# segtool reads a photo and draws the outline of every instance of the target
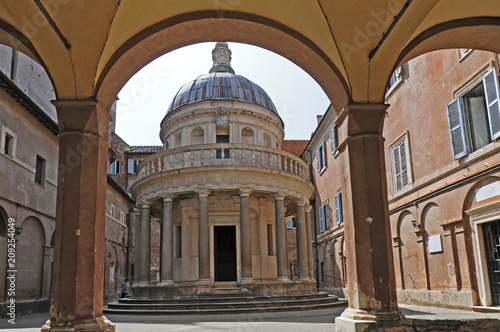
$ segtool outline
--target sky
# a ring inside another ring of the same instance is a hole
[[[181,86],[208,72],[212,66],[212,51],[216,42],[210,42],[187,46],[163,55],[146,66],[128,81],[118,95],[116,133],[130,145],[162,145],[159,136],[160,124],[171,101]],[[320,86],[303,70],[287,59],[270,51],[255,46],[238,43],[228,43],[232,54],[231,64],[236,74],[244,76],[263,88],[273,101],[285,125],[285,139],[309,139],[317,124],[316,115],[324,114],[330,102]]]

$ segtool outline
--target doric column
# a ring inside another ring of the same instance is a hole
[[[277,279],[280,281],[289,281],[288,270],[288,254],[287,250],[286,227],[285,222],[284,199],[284,195],[280,194],[275,194],[275,218],[276,238],[277,260]]]
[[[339,148],[340,152],[342,186],[345,242],[346,248],[348,291],[349,289],[349,306],[335,322],[336,328],[347,331],[356,330],[356,324],[373,324],[378,328],[379,324],[384,324],[383,328],[399,325],[403,316],[398,309],[393,262],[392,242],[390,232],[384,153],[384,141],[382,135],[383,123],[388,105],[380,104],[352,104],[347,106],[337,119],[341,141]]]
[[[140,207],[134,208],[135,216],[135,233],[134,238],[135,236],[134,251],[134,281],[139,282],[141,279],[141,271],[140,267],[141,257],[141,211]]]
[[[202,191],[198,193],[198,205],[199,203],[198,212],[198,250],[199,280],[203,282],[210,282],[210,259],[209,236],[208,211],[208,191]]]
[[[307,234],[305,216],[305,200],[301,199],[296,201],[296,211],[297,223],[296,227],[297,249],[297,254],[299,269],[299,280],[302,281],[309,280],[308,267]]]
[[[308,275],[309,277],[313,282],[314,278],[314,259],[313,254],[312,239],[311,222],[310,213],[312,208],[309,204],[305,208],[305,214],[306,232],[307,241],[308,263]]]
[[[161,233],[161,254],[160,269],[161,273],[160,278],[161,282],[172,283],[173,281],[173,231],[172,214],[173,196],[168,196],[163,199],[163,211]]]
[[[151,228],[150,209],[150,205],[146,204],[142,204],[141,209],[141,246],[140,267],[141,271],[140,275],[141,277],[140,282],[150,282],[151,251]]]
[[[110,115],[94,100],[57,100],[53,102],[57,109],[59,129],[59,160],[55,238],[50,319],[41,330],[73,331],[83,329],[97,331],[114,331],[114,326],[102,316],[104,267],[105,253],[105,222],[108,152],[109,145],[107,140]]]
[[[241,244],[241,255],[242,277],[242,282],[250,281],[253,280],[252,271],[252,257],[251,236],[250,213],[250,196],[251,190],[244,189],[240,189],[240,222]]]

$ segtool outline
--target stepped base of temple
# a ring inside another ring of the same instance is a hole
[[[296,294],[266,295],[255,295],[247,291],[241,291],[237,292],[232,289],[225,289],[223,288],[211,293],[200,294],[196,296],[179,298],[148,299],[144,298],[124,298],[116,302],[109,303],[103,313],[108,314],[147,315],[188,315],[197,314],[201,315],[224,314],[233,314],[263,312],[292,311],[321,309],[335,307],[347,306],[347,301],[341,300],[337,297],[324,293]]]

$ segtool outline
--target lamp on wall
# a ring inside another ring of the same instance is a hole
[[[417,223],[416,218],[415,220],[414,218],[409,221],[412,223],[413,227],[418,228],[420,227],[420,224]]]
[[[23,228],[21,226],[17,226],[15,229],[15,235],[21,235]]]

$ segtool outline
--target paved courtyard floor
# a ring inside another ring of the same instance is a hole
[[[290,332],[305,332],[312,331],[316,332],[329,331],[334,331],[334,323],[335,317],[339,316],[345,308],[336,308],[308,311],[272,313],[262,313],[231,315],[204,315],[154,316],[106,315],[110,320],[115,323],[117,332],[149,332],[172,331],[220,331],[243,332],[277,332],[281,331]],[[480,319],[493,318],[500,319],[500,313],[478,313],[470,311],[407,305],[400,305],[401,309],[407,318],[416,319]],[[0,331],[25,332],[38,332],[48,317],[48,313],[17,317],[15,325],[9,324],[4,318],[0,323]]]

